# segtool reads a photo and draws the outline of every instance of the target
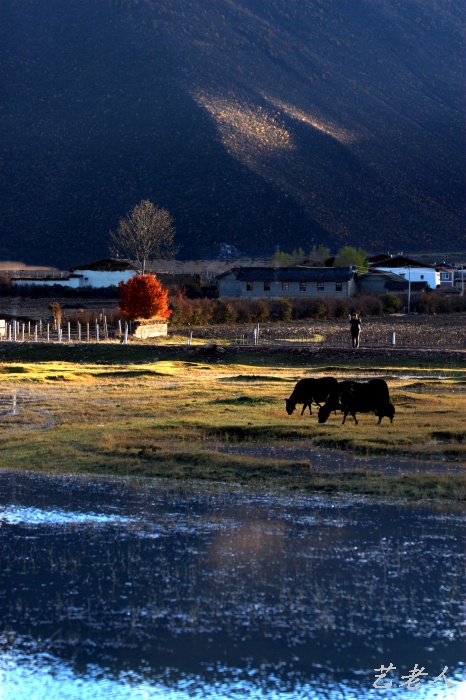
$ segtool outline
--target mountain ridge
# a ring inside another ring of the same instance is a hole
[[[463,238],[464,114],[461,59],[463,12],[460,2],[351,0],[282,2],[278,0],[167,0],[163,1],[57,0],[2,0],[0,40],[4,75],[1,82],[3,159],[1,186],[0,255],[67,267],[78,260],[106,256],[109,230],[144,197],[173,213],[181,257],[215,257],[223,241],[249,255],[271,254],[278,244],[284,251],[320,243],[334,249],[347,244],[377,249],[428,249],[461,247]]]

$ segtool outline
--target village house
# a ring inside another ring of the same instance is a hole
[[[120,281],[126,282],[136,273],[134,268],[128,260],[120,260],[108,258],[72,268],[66,272],[56,272],[43,275],[39,275],[35,272],[24,271],[11,276],[11,283],[18,286],[51,286],[56,285],[78,289],[83,287],[98,288],[105,288],[118,285]]]
[[[251,267],[234,268],[218,276],[217,280],[219,292],[219,298],[247,298],[251,299],[264,298],[300,297],[323,297],[328,296],[346,298],[353,296],[357,291],[357,274],[353,267],[335,268],[321,268],[300,266],[290,267]]]
[[[87,286],[95,288],[100,288],[114,286],[118,286],[120,281],[126,282],[137,273],[130,261],[109,258],[94,262],[89,264],[71,268],[70,271],[73,275],[79,275],[81,282],[80,286]]]
[[[410,282],[426,282],[430,289],[435,289],[440,286],[441,281],[440,276],[440,272],[433,266],[424,264],[407,257],[402,254],[392,256],[388,255],[384,258],[382,254],[368,260],[378,270],[384,272],[390,272],[404,278]]]
[[[404,277],[391,272],[383,271],[376,269],[369,269],[366,273],[360,276],[358,288],[361,293],[369,293],[380,294],[389,293],[396,294],[409,293],[409,287],[411,292],[416,293],[427,292],[428,286],[426,281],[409,282],[409,280]]]
[[[442,289],[455,288],[455,268],[447,266],[442,266],[438,268],[440,276],[440,286]]]

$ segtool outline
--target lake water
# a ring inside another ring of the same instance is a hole
[[[177,487],[166,482],[120,479],[61,477],[4,471],[0,472],[0,700],[137,699],[286,699],[408,697],[416,682],[403,686],[413,668],[423,668],[415,698],[466,698],[465,647],[465,512],[458,509],[370,503],[362,500],[282,495],[223,487]],[[378,685],[392,684],[390,689],[374,688],[378,668],[395,666]]]

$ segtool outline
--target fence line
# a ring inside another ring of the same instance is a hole
[[[8,322],[0,321],[0,340],[16,343],[25,342],[71,343],[75,342],[98,343],[117,339],[126,344],[131,330],[131,322],[123,324],[120,320],[115,328],[109,328],[105,315],[100,323],[97,318],[93,324],[67,321],[65,331],[60,323],[54,324],[41,321],[35,323],[14,321]],[[314,333],[301,334],[292,337],[275,334],[269,329],[263,331],[255,325],[250,333],[235,334],[234,328],[226,329],[223,337],[230,343],[241,346],[274,346],[302,348],[342,348],[351,347],[351,338],[333,339],[316,339]],[[404,338],[402,332],[390,332],[378,338],[361,339],[360,349],[397,347],[402,348],[466,348],[465,343],[446,342],[439,338],[432,338],[427,342],[413,341]],[[215,337],[207,337],[203,335],[196,338],[207,343],[215,341]],[[192,345],[195,332],[191,329],[188,334],[187,345]]]
[[[0,339],[12,342],[54,342],[61,343],[65,341],[69,343],[74,342],[99,342],[103,340],[109,340],[120,336],[127,342],[128,332],[131,332],[131,323],[125,323],[123,329],[120,321],[117,329],[109,329],[105,316],[101,323],[96,320],[92,327],[90,323],[86,323],[85,334],[85,339],[83,339],[83,331],[81,323],[78,321],[74,324],[68,320],[65,331],[61,323],[54,324],[47,322],[27,323],[14,320],[10,322],[0,322]]]

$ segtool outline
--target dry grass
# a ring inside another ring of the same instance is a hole
[[[273,363],[273,357],[268,365],[259,367],[252,364],[222,364],[175,360],[126,364],[103,364],[68,362],[4,363],[0,365],[0,465],[4,467],[203,479],[330,491],[347,491],[395,496],[465,499],[464,482],[460,476],[434,475],[401,475],[394,477],[368,472],[330,474],[313,471],[307,462],[226,455],[206,448],[214,441],[222,443],[252,439],[267,445],[299,438],[309,440],[312,445],[337,448],[362,454],[387,455],[394,461],[400,456],[444,459],[457,462],[464,460],[466,446],[464,418],[466,371],[452,368],[448,373],[431,368],[412,369],[371,367],[363,370],[341,366],[317,370],[313,376],[332,375],[340,378],[386,377],[397,410],[393,425],[386,418],[379,427],[373,414],[360,415],[357,427],[351,419],[341,426],[341,416],[331,416],[326,424],[318,425],[316,414],[287,416],[282,403],[303,371]]]

